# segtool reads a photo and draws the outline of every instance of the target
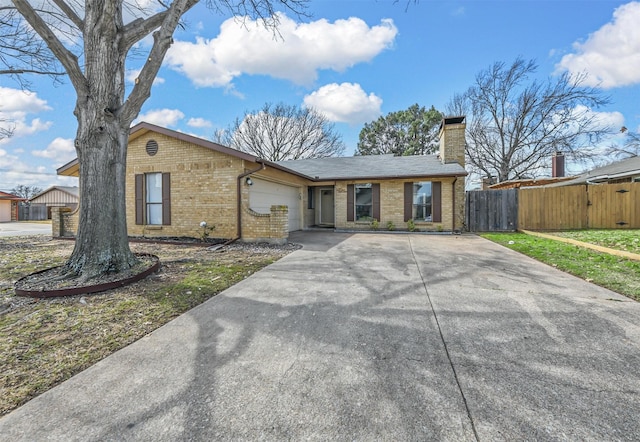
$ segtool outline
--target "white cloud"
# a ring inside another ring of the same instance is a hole
[[[35,113],[48,110],[51,110],[46,101],[38,98],[36,93],[16,89],[0,87],[0,112],[7,113],[16,112]]]
[[[72,139],[66,139],[57,137],[43,150],[35,150],[31,152],[35,156],[45,158],[54,159],[57,167],[65,164],[75,158],[76,158],[76,153]]]
[[[198,128],[209,128],[213,126],[213,124],[209,121],[203,118],[190,118],[187,123],[188,126]]]
[[[13,131],[13,138],[22,136],[31,135],[37,132],[46,130],[53,124],[50,122],[44,122],[38,118],[28,121],[27,115],[51,110],[46,101],[38,97],[36,93],[16,89],[0,87],[0,128]],[[0,144],[6,144],[10,142],[10,137],[0,140]]]
[[[176,125],[178,121],[184,118],[184,113],[179,110],[175,109],[157,109],[155,110],[151,110],[145,113],[140,115],[136,120],[136,122],[146,122],[160,126],[167,127]]]
[[[41,121],[38,117],[30,121],[32,122],[27,122],[23,119],[15,121],[15,136],[25,136],[35,134],[35,133],[47,130],[51,127],[53,123],[49,121]]]
[[[587,73],[586,84],[590,86],[600,86],[604,88],[612,88],[640,83],[640,2],[631,2],[617,8],[613,14],[613,20],[591,34],[584,43],[578,42],[573,44],[576,53],[565,55],[557,66],[558,71],[568,71],[573,74]]]
[[[131,69],[126,71],[126,80],[130,83],[134,85],[136,81],[139,75],[140,75],[141,69]],[[153,82],[153,85],[157,85],[165,83],[165,79],[161,77],[156,77]]]
[[[578,105],[574,110],[575,115],[592,119],[595,126],[599,128],[604,128],[609,127],[615,130],[621,128],[624,124],[624,118],[623,114],[617,111],[609,112],[597,112],[583,105]]]
[[[325,86],[304,97],[304,104],[308,107],[312,107],[326,115],[329,120],[337,122],[345,122],[351,124],[358,124],[367,122],[377,119],[381,114],[381,109],[382,99],[373,93],[367,94],[358,83],[343,83],[341,84],[333,83]]]
[[[233,19],[226,20],[221,26],[219,36],[211,40],[197,38],[195,43],[177,40],[170,49],[165,60],[170,67],[186,75],[196,86],[229,87],[234,78],[243,74],[266,75],[292,81],[298,84],[310,84],[317,78],[317,70],[324,69],[342,71],[358,63],[370,61],[381,52],[391,46],[398,31],[391,19],[383,19],[379,25],[370,27],[361,19],[353,17],[331,23],[324,19],[308,23],[298,23],[280,13],[279,36],[275,36],[258,21]]]
[[[36,156],[53,159],[47,167],[42,165],[38,166],[34,165],[32,161],[25,162],[23,157],[9,154],[4,150],[0,148],[0,188],[8,190],[19,184],[37,186],[44,189],[54,184],[62,185],[77,186],[78,182],[77,178],[57,176],[55,169],[76,157],[72,140],[56,138],[47,148],[41,151],[33,151],[32,154]],[[18,153],[21,149],[16,149],[14,152]]]

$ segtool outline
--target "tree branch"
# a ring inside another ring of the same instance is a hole
[[[153,34],[154,42],[146,62],[143,67],[138,78],[139,80],[135,85],[128,98],[122,107],[118,112],[126,122],[130,124],[137,115],[143,103],[150,95],[150,91],[154,80],[161,66],[163,60],[170,46],[173,42],[172,36],[178,24],[181,17],[185,13],[196,4],[199,0],[175,0],[161,18],[160,29]],[[129,41],[123,44],[128,50],[127,44],[132,44],[133,36],[144,37],[141,31],[135,27],[127,29]],[[151,21],[139,22],[135,25],[141,29],[146,29],[153,24],[161,17],[159,17]]]
[[[62,0],[52,0],[60,9],[77,27],[81,33],[84,33],[84,22],[66,2]]]
[[[87,87],[85,78],[79,66],[77,57],[65,47],[54,33],[45,22],[32,7],[27,0],[11,0],[17,9],[24,18],[45,42],[49,48],[64,67],[71,80],[78,95],[86,95]]]

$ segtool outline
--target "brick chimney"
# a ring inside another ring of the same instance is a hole
[[[555,152],[552,157],[552,177],[554,178],[565,177],[565,158],[563,152]]]
[[[465,166],[465,149],[466,143],[465,138],[466,120],[465,116],[459,116],[457,117],[445,117],[442,121],[439,134],[440,142],[440,157],[443,164],[457,162],[463,167]]]

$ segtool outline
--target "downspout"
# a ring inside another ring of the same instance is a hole
[[[259,159],[255,161],[258,162],[262,165],[258,168],[241,174],[237,177],[237,237],[233,241],[241,239],[242,235],[242,220],[241,193],[242,179],[252,174],[262,170],[266,168],[265,164]]]
[[[455,177],[453,182],[452,185],[452,233],[456,232],[455,231],[455,222],[456,210],[456,206],[455,201],[456,203],[455,185],[457,181],[457,177]]]

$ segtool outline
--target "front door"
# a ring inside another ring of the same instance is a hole
[[[321,193],[320,208],[321,210],[320,223],[324,225],[334,225],[334,200],[333,189],[321,189]]]

